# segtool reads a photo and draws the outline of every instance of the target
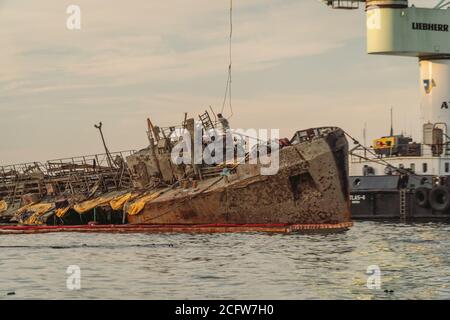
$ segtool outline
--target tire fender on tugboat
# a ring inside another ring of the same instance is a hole
[[[414,198],[417,205],[423,208],[428,208],[430,205],[430,201],[429,196],[430,198],[429,192],[430,194],[430,189],[425,187],[418,187],[414,192]]]
[[[440,211],[445,211],[449,209],[450,207],[450,191],[448,187],[441,186],[437,186],[432,189],[429,194],[429,201],[431,206],[433,210]]]

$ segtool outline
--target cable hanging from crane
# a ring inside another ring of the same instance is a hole
[[[232,47],[233,25],[233,0],[230,0],[230,15],[229,20],[230,24],[229,45],[229,57],[228,76],[225,91],[223,103],[221,111],[222,115],[223,113],[226,105],[227,99],[228,97],[229,107],[231,113],[229,117],[230,119],[233,114],[232,101]]]

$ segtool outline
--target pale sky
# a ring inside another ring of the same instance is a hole
[[[228,60],[229,0],[137,0],[121,1],[99,0],[0,0],[0,165],[43,160],[104,152],[95,124],[102,120],[109,149],[114,151],[144,148],[147,144],[145,119],[150,116],[155,124],[165,126],[182,123],[184,111],[195,117],[210,105],[217,111],[221,109],[227,76]],[[364,11],[331,10],[316,0],[234,0],[233,79],[233,100],[234,116],[229,120],[234,128],[279,128],[283,136],[290,137],[295,130],[324,125],[339,126],[360,138],[366,121],[369,140],[389,132],[389,109],[393,105],[396,129],[420,138],[419,101],[419,72],[417,59],[366,55],[365,47],[365,22]],[[66,28],[66,8],[73,3],[81,7],[82,30],[72,32]],[[437,0],[409,1],[419,6],[432,6]]]

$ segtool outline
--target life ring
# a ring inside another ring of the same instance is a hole
[[[428,208],[429,206],[429,189],[424,187],[420,187],[416,189],[415,188],[414,197],[415,201],[418,206],[424,208]]]
[[[430,191],[429,197],[429,201],[432,208],[433,209],[437,211],[445,211],[449,209],[450,207],[450,192],[448,188],[443,186],[439,186],[434,188]]]

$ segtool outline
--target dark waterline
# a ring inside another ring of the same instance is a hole
[[[0,236],[0,299],[227,299],[443,299],[450,299],[450,275],[449,260],[450,240],[450,225],[437,223],[405,224],[366,222],[357,222],[350,231],[335,234],[283,235],[251,234],[77,234],[69,233],[29,235]],[[78,265],[81,269],[81,291],[71,291],[66,288],[67,270],[68,265]],[[378,265],[381,269],[382,290],[371,290],[367,288],[367,266]]]

